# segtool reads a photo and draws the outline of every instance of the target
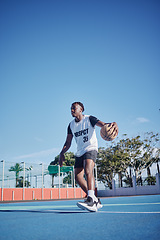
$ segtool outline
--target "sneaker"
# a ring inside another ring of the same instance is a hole
[[[97,206],[97,209],[101,209],[103,206],[99,198],[98,197],[98,202],[96,202]]]
[[[86,200],[83,202],[78,202],[77,205],[78,207],[84,210],[87,210],[91,212],[97,212],[97,203],[94,201],[93,200],[89,195]]]

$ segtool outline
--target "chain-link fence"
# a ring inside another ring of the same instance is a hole
[[[72,166],[63,166],[59,172],[54,172],[50,170],[50,173],[48,170],[49,165],[43,163],[39,164],[23,162],[16,163],[14,162],[10,162],[2,160],[0,163],[0,188],[24,188],[22,187],[29,188],[57,188],[74,187],[74,186],[78,187],[79,186],[75,183],[74,172],[74,167]],[[95,168],[94,170],[96,187],[98,186],[97,179],[97,168],[95,164]],[[49,169],[53,167],[51,164]],[[65,168],[70,168],[69,171],[67,171],[69,170]],[[59,166],[54,166],[55,168]]]
[[[22,162],[17,163],[13,162],[10,162],[2,160],[0,163],[0,188],[13,188],[18,187],[20,188],[24,186],[24,187],[29,188],[48,188],[55,187],[59,184],[59,180],[58,177],[50,175],[48,171],[48,165],[43,163],[41,164],[30,163]],[[64,184],[64,188],[67,183],[63,184],[63,179],[65,176],[65,174],[61,174],[60,178],[60,182],[61,188]],[[67,181],[71,182],[70,180]],[[67,175],[70,176],[70,174]]]
[[[156,185],[156,173],[155,175],[143,176],[138,176],[136,179],[136,185],[137,187],[141,186],[145,186]],[[122,188],[122,187],[124,188],[133,187],[133,181],[132,177],[127,177],[129,178],[124,177],[121,179],[115,179],[115,187],[118,188]]]
[[[0,160],[0,188],[13,188],[17,187],[21,188],[24,186],[27,188],[45,188],[68,187],[73,187],[74,185],[74,178],[73,171],[71,172],[66,173],[64,172],[60,173],[60,177],[58,174],[50,175],[48,169],[49,165],[42,163],[41,164],[22,162],[17,163],[13,162],[10,162],[2,160],[1,162]],[[156,179],[155,174],[154,176],[138,177],[136,181],[137,186],[154,185],[156,184]],[[133,186],[132,182],[132,178],[130,178],[126,179],[125,177],[120,180],[119,179],[115,179],[115,184],[116,188],[125,187],[131,187]],[[95,164],[95,169],[94,173],[96,182],[96,187],[101,185],[100,182],[97,182],[97,167]],[[103,187],[104,189],[104,184]]]
[[[22,162],[16,163],[2,160],[0,163],[0,201],[17,201],[28,200],[26,201],[41,200],[63,199],[70,198],[82,198],[85,196],[85,192],[75,183],[74,172],[74,166],[64,166],[60,168],[60,166],[53,166],[42,163],[40,164]]]

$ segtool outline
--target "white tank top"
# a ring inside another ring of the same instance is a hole
[[[89,116],[90,115],[84,115],[82,120],[80,122],[76,122],[75,119],[71,122],[70,123],[70,128],[77,144],[77,151],[75,155],[78,157],[82,156],[85,153],[89,151],[95,150],[98,151],[98,144],[95,130],[95,126],[93,127],[90,121]]]

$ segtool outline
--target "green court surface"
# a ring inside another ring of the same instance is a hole
[[[113,240],[117,239],[126,240],[134,240],[145,239],[156,240],[160,239],[160,195],[147,196],[122,197],[106,198],[101,199],[103,206],[104,207],[97,212],[93,213],[79,209],[76,205],[77,200],[33,202],[9,203],[0,203],[0,240],[22,240],[29,239],[40,240],[53,239],[57,240],[66,239],[70,240],[75,239],[79,240],[83,239],[92,240],[106,239]]]

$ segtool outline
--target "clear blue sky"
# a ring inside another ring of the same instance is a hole
[[[43,162],[49,164],[59,153],[65,141],[67,127],[72,118],[70,112],[71,103],[75,101],[83,101],[85,108],[85,114],[93,115],[105,122],[117,121],[119,128],[119,139],[124,133],[131,137],[149,131],[160,132],[160,7],[160,1],[156,0],[95,0],[60,0],[30,1],[6,0],[0,2],[0,125],[0,160],[15,162],[23,161],[37,163]],[[106,146],[106,142],[100,138],[99,129],[97,127],[97,135],[99,142],[99,146]],[[75,145],[74,141],[71,150],[75,152]]]

